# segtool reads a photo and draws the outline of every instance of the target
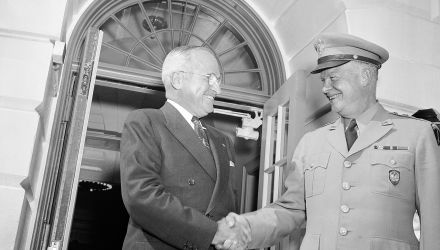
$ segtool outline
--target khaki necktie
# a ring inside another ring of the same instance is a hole
[[[197,135],[202,142],[205,147],[210,148],[208,138],[204,129],[205,129],[202,124],[198,118],[193,116],[194,117],[190,120],[193,122],[195,131]]]
[[[345,135],[347,144],[348,151],[351,147],[358,137],[357,132],[357,124],[355,119],[351,119],[351,120],[345,131]]]

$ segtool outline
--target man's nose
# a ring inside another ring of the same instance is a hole
[[[214,91],[215,91],[217,95],[221,94],[221,90],[220,83],[216,81],[213,81],[211,85],[210,83],[210,88]]]
[[[330,89],[331,91],[332,87],[331,80],[329,79],[325,79],[323,82],[322,92],[325,93],[327,93]]]

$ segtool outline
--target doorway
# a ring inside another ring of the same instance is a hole
[[[153,90],[142,87],[138,87],[131,84],[105,80],[97,78],[95,85],[89,118],[84,148],[79,175],[76,199],[73,215],[68,246],[68,250],[109,249],[121,249],[128,220],[128,215],[121,200],[119,169],[119,142],[124,121],[130,111],[142,108],[160,108],[166,101],[163,90]],[[258,188],[258,169],[260,141],[246,140],[235,135],[235,128],[241,125],[240,118],[215,113],[208,116],[203,120],[220,129],[232,139],[236,147],[238,168],[234,168],[234,184],[235,190],[242,190],[242,193],[236,193],[237,204],[241,204],[241,210],[253,211],[257,205],[256,195],[247,195],[249,200],[243,200],[247,192],[256,193]],[[246,166],[250,172],[245,172]],[[247,191],[243,183],[247,184]],[[241,113],[247,110],[240,110]]]
[[[62,160],[71,152],[68,148],[72,140],[79,142],[79,138],[70,138],[66,136],[71,129],[68,124],[59,128],[59,143],[49,164],[59,167],[49,174],[45,189],[51,202],[43,206],[39,213],[43,215],[35,233],[34,246],[56,245],[62,249],[87,248],[100,249],[89,240],[102,238],[108,241],[119,241],[125,233],[126,219],[125,209],[121,205],[119,186],[119,138],[126,115],[132,110],[140,108],[159,108],[165,102],[163,85],[160,80],[161,63],[167,52],[180,45],[195,45],[208,47],[217,55],[222,71],[224,82],[223,92],[217,99],[214,107],[253,116],[284,80],[284,70],[277,46],[263,23],[245,1],[190,1],[158,0],[130,1],[94,1],[79,22],[72,34],[72,42],[67,51],[64,75],[66,88],[61,94],[66,100],[63,107],[57,108],[58,116],[61,124],[74,105],[75,99],[69,99],[80,81],[73,76],[78,76],[85,37],[84,32],[88,27],[96,27],[104,32],[94,91],[90,107],[90,114],[83,117],[88,123],[84,138],[84,143],[73,149],[79,157],[77,163],[65,164]],[[238,180],[235,184],[242,193],[238,194],[241,212],[256,210],[258,187],[260,140],[248,140],[236,136],[236,128],[241,126],[242,118],[215,112],[207,117],[206,121],[226,133],[235,143],[238,165],[244,168],[236,168]],[[123,234],[104,233],[111,227],[117,228]],[[102,231],[99,235],[94,233],[96,229]],[[79,121],[70,121],[72,126]]]

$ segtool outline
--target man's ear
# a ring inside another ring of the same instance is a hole
[[[362,86],[365,87],[369,84],[372,77],[373,73],[370,68],[363,68],[361,71],[360,77],[361,83]]]
[[[183,82],[183,74],[180,72],[175,72],[171,74],[171,85],[173,88],[178,90],[181,89]]]

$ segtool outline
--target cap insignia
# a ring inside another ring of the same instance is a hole
[[[325,46],[324,43],[324,41],[320,39],[318,39],[316,43],[314,45],[315,49],[318,54],[318,56],[321,56],[323,54]]]

